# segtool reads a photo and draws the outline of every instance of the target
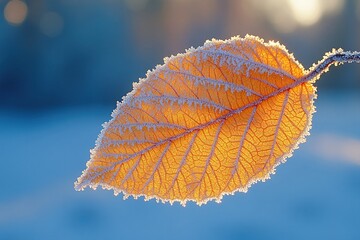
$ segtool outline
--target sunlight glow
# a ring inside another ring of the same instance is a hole
[[[305,26],[309,26],[314,24],[320,19],[322,15],[322,11],[321,7],[320,0],[288,0],[289,5],[294,15],[295,20],[301,25]]]
[[[328,15],[333,15],[341,12],[344,7],[345,0],[269,0],[265,1],[261,0],[247,0],[254,5],[256,9],[262,11],[266,18],[278,32],[286,33],[294,31],[298,27],[308,27],[312,26],[320,21],[323,16]]]
[[[5,7],[4,12],[4,16],[7,22],[12,25],[20,25],[25,19],[27,15],[28,9],[26,3],[23,2],[19,0],[10,0]]]

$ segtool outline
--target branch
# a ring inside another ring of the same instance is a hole
[[[352,62],[360,63],[360,52],[355,51],[353,52],[347,51],[345,52],[341,49],[336,50],[334,49],[333,51],[325,54],[324,58],[312,67],[310,68],[308,72],[301,80],[303,82],[309,81],[313,80],[314,81],[318,79],[322,73],[326,72],[328,71],[330,66],[334,64],[335,64],[335,66],[346,63],[354,63]]]

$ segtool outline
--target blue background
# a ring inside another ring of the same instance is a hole
[[[133,199],[123,200],[121,196],[114,197],[112,192],[103,190],[76,192],[73,188],[73,183],[84,168],[103,122],[108,121],[117,101],[132,88],[131,83],[144,76],[147,70],[162,62],[162,57],[181,52],[190,47],[202,45],[206,39],[215,38],[225,39],[235,35],[255,34],[264,38],[278,40],[285,45],[306,68],[321,59],[324,53],[334,48],[342,47],[347,50],[360,50],[360,1],[316,1],[324,12],[317,21],[307,25],[288,14],[291,0],[253,1],[226,1],[206,0],[202,1],[90,0],[35,0],[26,2],[28,9],[26,19],[20,24],[11,24],[1,15],[0,26],[0,240],[30,239],[269,239],[360,239],[360,65],[350,64],[333,68],[316,83],[319,91],[311,134],[288,161],[277,168],[277,172],[268,182],[255,184],[248,192],[225,197],[220,204],[212,202],[200,207],[191,202],[185,207]],[[0,14],[4,13],[9,0],[0,0]],[[333,11],[323,10],[333,2],[338,4]],[[284,16],[285,21],[277,21],[277,16]]]

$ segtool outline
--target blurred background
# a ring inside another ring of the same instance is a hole
[[[103,122],[108,121],[117,101],[133,88],[131,83],[145,76],[146,71],[163,62],[163,58],[203,44],[205,40],[213,38],[226,39],[236,35],[251,34],[279,41],[307,68],[333,48],[342,48],[346,50],[360,50],[360,0],[137,0],[0,0],[0,239],[144,239],[291,239],[360,239],[360,65],[349,64],[334,68],[317,82],[319,94],[311,135],[287,163],[278,167],[277,172],[268,182],[254,185],[248,193],[225,197],[222,204],[212,203],[199,207],[190,203],[185,209],[177,204],[173,206],[133,199],[125,201],[104,190],[77,192],[73,191],[73,183],[84,168]]]

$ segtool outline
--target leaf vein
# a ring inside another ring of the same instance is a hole
[[[155,174],[158,170],[161,163],[164,157],[168,151],[168,149],[169,149],[172,142],[170,140],[167,145],[161,155],[159,159],[155,165],[155,166],[150,176],[144,185],[141,191],[143,191],[153,179]]]
[[[228,57],[235,62],[229,61],[228,60],[228,64],[236,65],[237,67],[242,65],[244,64],[250,67],[251,68],[247,70],[249,70],[252,68],[257,68],[262,72],[263,70],[267,70],[267,72],[271,73],[275,73],[286,77],[293,80],[294,81],[298,80],[297,79],[288,73],[286,72],[259,62],[252,61],[238,56],[223,50],[198,50],[199,53],[203,53],[205,55],[212,55],[216,57],[223,57],[221,56]],[[225,60],[221,60],[221,62],[223,61]]]
[[[227,188],[233,178],[235,174],[238,170],[238,165],[240,161],[241,153],[247,134],[250,128],[254,118],[257,108],[256,106],[255,106],[252,111],[250,117],[247,122],[247,124],[245,128],[242,136],[240,142],[235,161],[234,166],[232,169],[231,176],[229,180],[227,182],[224,188],[224,190]]]
[[[224,119],[223,121],[221,121],[217,129],[214,139],[213,144],[212,144],[210,152],[206,160],[204,169],[199,180],[195,185],[192,190],[188,193],[188,195],[192,194],[195,190],[196,188],[200,187],[202,182],[203,182],[204,178],[205,175],[208,167],[210,163],[210,161],[215,151],[215,148],[217,144],[219,135],[223,125],[224,125],[225,121]]]

